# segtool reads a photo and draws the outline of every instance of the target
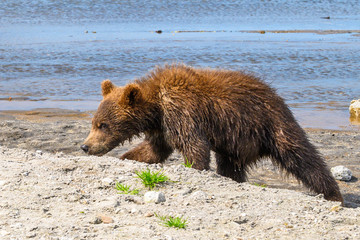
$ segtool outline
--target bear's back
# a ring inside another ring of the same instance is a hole
[[[258,78],[253,75],[238,71],[223,70],[203,69],[197,69],[182,65],[168,65],[164,67],[159,67],[142,80],[142,82],[147,82],[147,89],[154,94],[160,94],[160,96],[165,96],[188,100],[189,96],[194,101],[214,101],[218,100],[231,102],[233,104],[246,104],[253,101],[258,103],[265,102],[271,105],[276,105],[281,100],[274,90]]]

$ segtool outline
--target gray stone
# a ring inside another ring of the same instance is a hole
[[[192,189],[187,187],[185,187],[182,191],[182,195],[187,195],[191,193],[192,191]]]

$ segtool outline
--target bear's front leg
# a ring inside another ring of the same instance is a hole
[[[210,167],[210,144],[205,140],[196,140],[194,141],[188,141],[187,144],[179,147],[179,151],[183,154],[184,159],[186,165],[186,160],[192,164],[192,168],[199,170],[208,170]]]
[[[167,158],[173,151],[171,147],[166,143],[162,135],[151,133],[145,133],[145,140],[133,149],[127,152],[120,157],[120,159],[124,159],[135,160],[140,162],[144,162],[152,164],[153,163],[160,163],[164,162]]]

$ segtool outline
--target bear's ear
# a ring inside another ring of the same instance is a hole
[[[120,100],[120,104],[123,104],[133,106],[143,101],[143,98],[141,90],[138,84],[129,84],[128,85],[124,87],[123,93],[121,98]]]
[[[115,87],[111,81],[107,79],[108,80],[104,80],[101,84],[102,92],[103,97],[104,97],[110,93]]]

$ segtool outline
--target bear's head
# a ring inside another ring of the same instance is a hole
[[[157,113],[153,103],[144,96],[143,91],[138,84],[134,83],[129,84],[123,87],[117,87],[109,80],[104,80],[101,85],[103,98],[92,120],[92,128],[89,135],[85,141],[81,148],[85,152],[91,155],[95,155],[100,156],[105,154],[126,140],[130,140],[134,136],[139,134],[153,127],[152,123],[156,117]]]

